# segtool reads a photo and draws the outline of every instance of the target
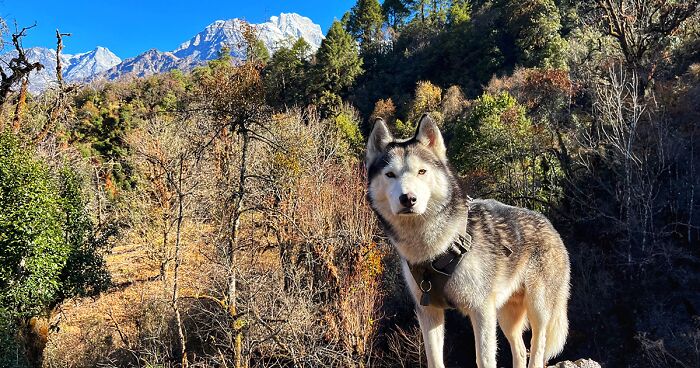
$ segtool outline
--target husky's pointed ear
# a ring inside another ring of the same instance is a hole
[[[365,163],[367,167],[381,154],[383,153],[387,145],[394,140],[383,119],[377,118],[374,123],[374,126],[368,140],[366,152],[366,158]]]
[[[425,145],[442,161],[446,161],[446,149],[442,135],[437,125],[427,113],[422,116],[418,126],[415,138],[416,140]]]

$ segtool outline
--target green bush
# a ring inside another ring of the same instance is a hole
[[[357,112],[350,105],[343,105],[338,113],[334,118],[335,126],[340,134],[342,140],[347,146],[347,151],[352,156],[359,155],[363,148],[364,144],[364,139],[359,128],[360,118]]]
[[[27,317],[38,314],[42,308],[52,302],[60,290],[59,276],[69,254],[69,245],[65,242],[62,226],[64,220],[58,186],[45,165],[35,159],[22,148],[14,137],[3,135],[0,139],[0,208],[4,209],[0,213],[0,307],[0,314],[11,317]]]
[[[84,295],[102,290],[110,282],[98,249],[100,243],[93,235],[93,224],[87,215],[81,193],[79,177],[68,169],[64,169],[57,175],[53,175],[48,166],[38,159],[12,135],[0,133],[0,229],[0,366],[22,366],[23,353],[15,337],[26,319],[44,313],[63,299],[75,295]]]
[[[534,123],[526,114],[526,110],[507,91],[496,95],[485,93],[475,101],[470,114],[464,121],[459,121],[454,125],[448,148],[453,163],[460,174],[480,183],[479,195],[492,196],[509,203],[542,210],[548,207],[542,204],[550,204],[559,198],[561,190],[558,183],[561,172],[557,160],[553,158],[551,153],[552,143],[543,132],[543,127]]]

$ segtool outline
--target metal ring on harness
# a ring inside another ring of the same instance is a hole
[[[422,292],[427,293],[432,289],[432,283],[428,280],[422,280],[419,286]],[[427,291],[423,286],[423,285],[426,281],[427,283]]]

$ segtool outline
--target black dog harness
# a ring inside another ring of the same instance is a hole
[[[445,295],[444,289],[447,282],[464,256],[471,250],[472,244],[472,237],[468,232],[464,235],[459,234],[456,240],[451,243],[447,250],[440,254],[435,259],[415,264],[408,264],[409,268],[414,279],[422,293],[420,300],[421,306],[431,306],[446,309],[453,309],[455,308]]]
[[[447,298],[444,291],[447,282],[463,258],[472,248],[472,237],[467,230],[464,235],[458,235],[457,239],[451,243],[447,250],[440,254],[435,259],[412,265],[408,263],[409,268],[414,279],[422,293],[420,300],[421,306],[431,306],[443,309],[454,309],[455,307]],[[502,244],[503,249],[503,253],[507,258],[512,254],[512,250],[507,245]]]

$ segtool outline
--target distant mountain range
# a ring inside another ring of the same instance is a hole
[[[243,20],[235,18],[228,20],[217,20],[174,50],[164,52],[154,49],[149,50],[135,57],[123,60],[106,48],[100,46],[89,52],[73,55],[61,54],[64,79],[69,82],[87,82],[100,79],[116,79],[126,76],[142,77],[176,69],[189,70],[217,57],[223,46],[230,48],[233,58],[244,58]],[[273,16],[266,22],[258,24],[251,24],[266,47],[271,54],[281,47],[290,46],[299,38],[304,38],[314,51],[319,47],[323,38],[321,27],[310,19],[294,13],[283,13],[278,16]],[[56,80],[56,61],[55,50],[41,47],[33,47],[26,50],[27,57],[32,62],[41,62],[45,68],[30,75],[30,91],[36,94],[51,86]],[[7,60],[17,55],[15,50],[0,56],[0,60]]]
[[[89,52],[72,55],[68,54],[61,54],[61,61],[64,80],[72,82],[75,81],[82,81],[106,71],[122,62],[122,60],[106,48],[102,47],[98,47]],[[43,70],[31,72],[29,80],[29,88],[30,92],[35,93],[41,92],[56,82],[56,54],[55,50],[41,47],[33,47],[25,50],[25,54],[30,62],[39,62],[44,66]],[[0,60],[7,61],[17,56],[17,51],[14,50],[0,56]]]

